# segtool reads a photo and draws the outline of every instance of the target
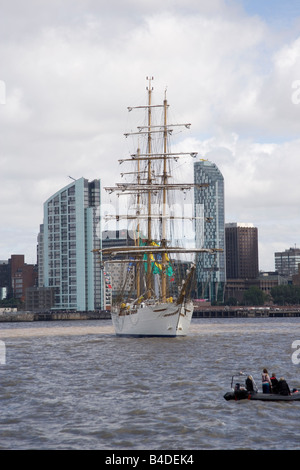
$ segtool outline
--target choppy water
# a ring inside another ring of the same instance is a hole
[[[0,324],[0,339],[6,345],[6,363],[0,366],[0,449],[87,449],[126,450],[159,449],[163,450],[214,449],[300,449],[300,403],[269,403],[246,401],[228,402],[222,397],[230,388],[231,374],[241,370],[252,374],[260,386],[261,369],[266,366],[269,371],[285,377],[291,387],[300,386],[300,365],[292,364],[292,342],[300,338],[300,318],[282,319],[193,319],[189,336],[184,338],[116,338],[110,321],[16,323]]]

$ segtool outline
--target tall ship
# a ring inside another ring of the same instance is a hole
[[[121,336],[158,336],[169,337],[184,336],[188,334],[193,312],[193,303],[191,299],[191,293],[195,279],[195,258],[199,253],[208,252],[214,254],[216,250],[184,246],[181,239],[176,238],[176,222],[184,218],[183,214],[169,208],[176,208],[177,195],[190,190],[195,186],[205,188],[207,184],[196,185],[177,181],[174,177],[174,170],[182,157],[196,158],[197,152],[172,152],[170,148],[170,137],[173,131],[190,127],[190,123],[182,124],[169,124],[168,114],[169,106],[165,92],[163,102],[159,104],[152,104],[152,77],[147,77],[148,84],[145,105],[128,107],[129,112],[137,110],[143,112],[144,122],[134,131],[124,135],[138,139],[137,151],[118,162],[123,165],[129,164],[130,168],[120,174],[126,181],[104,189],[110,193],[115,193],[120,197],[130,198],[130,204],[124,205],[131,208],[125,213],[106,215],[107,219],[115,217],[127,225],[131,243],[121,246],[104,246],[99,251],[102,265],[106,273],[113,269],[113,263],[124,264],[126,274],[124,279],[119,278],[118,293],[111,308],[111,316],[116,335]],[[186,217],[194,219],[190,214]]]

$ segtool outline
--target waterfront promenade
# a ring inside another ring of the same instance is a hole
[[[244,317],[242,318],[263,317],[300,317],[300,306],[289,306],[279,307],[275,306],[269,307],[239,307],[217,306],[215,307],[205,307],[194,310],[193,317],[196,318],[237,318]]]
[[[0,314],[0,322],[23,322],[46,321],[60,321],[93,320],[107,320],[111,318],[111,314],[107,311],[91,312],[25,312],[20,311],[12,313],[6,313]]]
[[[300,317],[300,306],[268,307],[240,307],[216,306],[214,307],[209,306],[195,309],[193,314],[193,318],[255,318],[262,317],[266,318],[270,317]],[[0,314],[0,322],[23,322],[46,321],[65,321],[88,320],[107,320],[111,319],[110,311],[86,312],[25,312],[19,311],[12,313],[4,313]]]

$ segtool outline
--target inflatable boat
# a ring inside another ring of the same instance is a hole
[[[250,400],[271,401],[300,401],[300,391],[293,392],[289,395],[271,394],[264,393],[258,392],[249,392],[246,390],[233,390],[235,391],[227,392],[224,396],[225,400],[242,400],[246,399]]]
[[[224,396],[225,400],[236,400],[234,401],[243,400],[249,400],[272,401],[300,401],[300,390],[294,389],[289,395],[285,395],[272,393],[265,393],[259,392],[257,387],[251,375],[247,377],[251,377],[252,385],[251,390],[247,389],[247,386],[241,385],[238,381],[233,388],[234,381],[238,377],[240,381],[241,376],[246,376],[242,371],[237,375],[232,376],[231,383],[231,391],[226,393]]]

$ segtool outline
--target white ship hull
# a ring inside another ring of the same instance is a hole
[[[181,305],[177,305],[170,303],[164,303],[149,305],[140,305],[131,310],[116,310],[111,312],[113,325],[117,336],[162,336],[166,337],[187,336],[192,317],[193,311],[193,306],[192,302],[187,302]]]

